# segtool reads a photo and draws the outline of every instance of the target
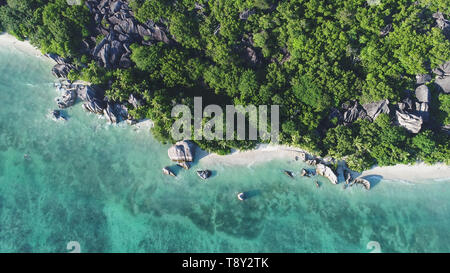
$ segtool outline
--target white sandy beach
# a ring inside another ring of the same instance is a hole
[[[302,151],[301,149],[286,146],[276,145],[260,145],[255,150],[247,151],[236,151],[229,155],[222,156],[215,154],[207,154],[201,159],[202,163],[208,164],[237,165],[250,165],[270,161],[276,159],[294,160]],[[414,182],[418,181],[444,179],[450,179],[450,166],[443,164],[428,165],[424,163],[417,163],[413,165],[399,165],[384,167],[375,167],[362,173],[361,176],[376,175],[382,176],[385,180],[401,180]]]
[[[18,40],[13,36],[7,33],[0,33],[0,47],[7,46],[16,48],[16,49],[33,56],[40,57],[44,57],[44,56],[40,51],[40,50],[33,46],[27,41],[20,41]]]

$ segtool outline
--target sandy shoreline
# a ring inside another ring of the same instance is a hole
[[[223,156],[215,154],[209,154],[203,152],[201,162],[207,165],[212,164],[219,164],[227,166],[245,165],[249,165],[267,162],[276,159],[282,159],[293,160],[303,151],[300,149],[287,146],[275,145],[264,145],[259,145],[256,149],[249,151],[236,151],[228,155]],[[415,182],[427,180],[450,179],[450,166],[441,163],[432,165],[428,165],[424,163],[417,163],[413,165],[399,165],[383,167],[375,167],[362,173],[361,176],[377,175],[382,177],[386,180],[401,180]]]
[[[13,47],[18,50],[32,56],[39,57],[44,57],[40,50],[32,45],[27,41],[20,41],[18,40],[13,36],[7,33],[0,33],[0,46],[2,47],[4,46]]]

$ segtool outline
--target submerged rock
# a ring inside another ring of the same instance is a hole
[[[60,110],[52,110],[54,111],[50,111],[52,112],[50,113],[53,119],[56,120],[61,120],[65,121],[67,120],[62,114]]]
[[[338,179],[336,175],[331,168],[325,165],[320,163],[321,164],[317,164],[316,169],[316,173],[325,177],[329,179],[331,183],[336,184],[338,183]]]
[[[180,141],[168,149],[168,154],[169,158],[173,161],[180,162],[191,162],[193,161],[194,153],[194,147],[192,142],[188,141]]]

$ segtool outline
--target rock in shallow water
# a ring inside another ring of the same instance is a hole
[[[62,109],[69,107],[70,107],[75,104],[76,98],[77,98],[77,94],[74,89],[66,89],[61,97],[56,99],[57,103],[59,108]]]
[[[316,169],[316,173],[325,177],[329,179],[331,183],[336,184],[338,183],[338,179],[336,175],[331,168],[325,165],[320,163],[321,164],[317,164]]]
[[[211,171],[207,170],[199,170],[198,172],[197,170],[197,174],[200,178],[204,179],[208,179],[211,175]]]

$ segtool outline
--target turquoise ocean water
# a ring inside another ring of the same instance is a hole
[[[178,177],[174,178],[161,175],[161,167],[171,164],[167,156],[167,146],[157,143],[147,130],[136,130],[124,124],[111,126],[97,116],[83,112],[80,103],[67,110],[68,122],[54,122],[48,115],[49,111],[56,108],[55,98],[58,94],[53,85],[55,81],[50,72],[52,64],[47,60],[30,55],[11,47],[0,47],[0,252],[69,252],[66,245],[71,241],[79,242],[82,252],[370,252],[366,245],[371,241],[379,242],[382,252],[427,252],[450,251],[450,179],[417,183],[380,180],[370,192],[359,187],[343,190],[341,186],[334,186],[323,179],[321,188],[317,189],[311,180],[304,178],[291,179],[283,175],[280,170],[289,169],[299,172],[304,165],[292,159],[279,160],[243,166],[208,165],[215,175],[206,182],[201,181],[193,171],[206,163],[200,161],[189,171],[177,169]],[[245,202],[237,201],[236,193],[250,190],[254,196]],[[32,159],[23,159],[26,152]]]

